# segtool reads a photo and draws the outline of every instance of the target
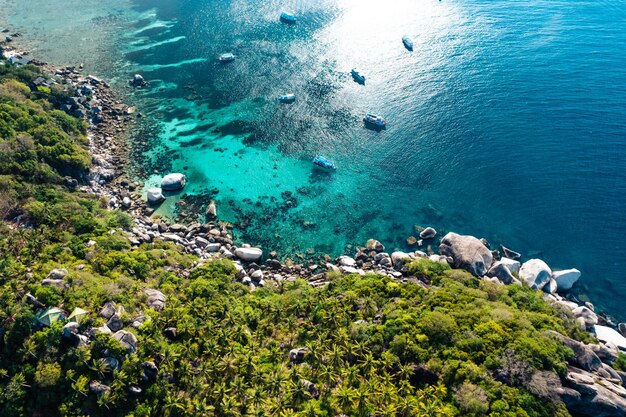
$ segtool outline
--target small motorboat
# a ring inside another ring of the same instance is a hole
[[[332,170],[336,170],[336,168],[335,164],[326,158],[322,156],[318,155],[313,159],[313,163],[317,166],[327,169]]]
[[[225,63],[234,61],[236,58],[236,56],[232,53],[223,53],[225,54],[221,54],[218,59],[219,61]]]
[[[288,94],[282,95],[278,97],[279,102],[283,103],[287,103],[287,104],[295,102],[296,98],[296,95],[292,93],[290,93]]]
[[[354,80],[360,84],[365,84],[365,76],[355,69],[351,69],[351,74]]]
[[[284,11],[280,13],[280,20],[285,23],[290,24],[295,24],[296,22],[296,16],[291,13]]]
[[[363,119],[363,120],[366,124],[374,126],[380,128],[385,128],[387,124],[387,122],[383,117],[368,113]]]
[[[414,46],[412,39],[405,35],[402,39],[402,41],[407,50],[412,51],[413,51],[413,44]]]

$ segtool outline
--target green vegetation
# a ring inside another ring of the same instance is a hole
[[[102,202],[92,196],[70,191],[63,185],[62,175],[80,176],[89,161],[84,145],[84,125],[53,109],[56,98],[63,93],[28,88],[37,69],[0,66],[0,183],[1,218],[10,219],[21,213],[31,227],[17,228],[8,220],[0,225],[0,416],[97,416],[335,416],[342,413],[351,416],[568,416],[563,404],[546,395],[545,376],[562,374],[571,351],[545,333],[549,328],[579,339],[585,336],[570,318],[556,313],[544,301],[541,294],[526,287],[496,285],[426,259],[410,264],[410,272],[433,285],[428,289],[420,282],[398,283],[385,276],[337,276],[326,288],[312,288],[305,281],[283,282],[252,292],[234,279],[236,270],[229,261],[214,261],[198,267],[197,260],[172,244],[156,243],[132,250],[121,229],[131,226],[127,215],[104,210]],[[80,306],[91,313],[78,327],[82,335],[106,322],[98,314],[104,303],[112,300],[126,309],[121,318],[138,340],[137,351],[131,353],[107,334],[95,334],[87,345],[77,346],[62,337],[64,320],[42,328],[35,326],[35,307],[25,301],[28,292],[44,304],[68,311]],[[144,291],[147,287],[160,290],[168,297],[164,311],[149,309]],[[53,268],[67,268],[66,286],[42,286],[41,282]],[[88,386],[94,380],[110,387],[101,395],[94,394]],[[303,357],[293,362],[288,355],[293,348],[302,348]],[[147,360],[158,367],[158,376],[146,375]],[[147,320],[135,328],[128,325],[142,314]],[[176,327],[175,340],[166,337],[165,328]]]

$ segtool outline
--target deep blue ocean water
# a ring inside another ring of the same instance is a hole
[[[157,183],[162,172],[179,171],[189,176],[184,199],[204,206],[215,198],[221,218],[236,224],[238,238],[292,258],[298,253],[339,255],[374,236],[390,249],[408,249],[406,241],[418,225],[487,238],[495,246],[502,243],[530,257],[540,257],[555,269],[576,267],[584,273],[579,287],[598,307],[625,321],[626,315],[626,175],[626,1],[398,0],[383,3],[371,0],[264,1],[220,0],[112,0],[105,3],[95,0],[0,0],[1,18],[20,30],[35,54],[58,64],[83,63],[89,71],[115,81],[120,88],[137,71],[152,83],[149,89],[127,92],[147,117],[145,128],[135,134],[137,174],[149,184]],[[386,116],[390,127],[380,132],[365,129],[360,118],[369,111]],[[310,159],[321,153],[339,165],[336,173],[314,171]],[[297,25],[280,24],[278,14],[286,9],[298,15]],[[355,66],[368,77],[365,86],[354,83],[348,73]],[[275,97],[292,91],[299,97],[293,105],[279,105]],[[225,66],[215,60],[222,52],[234,52],[239,59]],[[405,33],[415,40],[414,52],[407,51],[400,40]],[[159,210],[165,215],[175,212],[175,196]]]

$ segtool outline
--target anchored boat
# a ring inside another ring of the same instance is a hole
[[[232,53],[224,53],[219,56],[218,60],[223,63],[230,62],[234,61],[236,58],[236,56]]]
[[[318,155],[313,159],[313,163],[317,166],[327,169],[332,170],[336,170],[336,168],[335,164],[326,158],[322,156]]]
[[[354,80],[360,84],[365,84],[365,76],[355,69],[351,69],[351,74]]]
[[[290,93],[278,97],[279,102],[283,103],[287,103],[287,104],[295,102],[296,98],[296,95],[292,93]]]
[[[363,119],[364,122],[369,125],[380,128],[385,128],[387,124],[387,122],[383,117],[368,113]]]
[[[296,22],[296,16],[291,13],[284,11],[280,13],[280,20],[285,23],[290,24],[295,24]]]
[[[404,45],[409,51],[413,51],[413,44],[414,46],[412,39],[405,35],[402,39],[402,41]]]

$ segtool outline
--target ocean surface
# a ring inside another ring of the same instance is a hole
[[[416,233],[415,226],[434,226],[441,234],[450,231],[487,238],[495,248],[501,243],[530,257],[540,257],[555,269],[577,267],[583,274],[578,288],[600,309],[626,321],[626,115],[626,1],[394,0],[383,3],[371,0],[259,1],[221,0],[0,0],[0,20],[24,35],[18,40],[40,58],[61,65],[84,63],[86,71],[113,81],[145,115],[143,127],[133,134],[135,173],[149,188],[166,172],[185,172],[189,185],[158,209],[164,215],[203,213],[210,200],[216,200],[220,218],[235,224],[238,239],[298,260],[300,255],[348,254],[369,238],[377,238],[389,249],[410,249],[405,240]],[[390,124],[383,132],[366,129],[361,119],[367,111],[385,116]],[[339,167],[334,173],[315,170],[310,160],[319,153],[331,159]],[[126,83],[137,72],[151,82],[148,88],[133,91]],[[281,10],[291,10],[299,20],[294,26],[280,23]],[[279,104],[275,98],[291,91],[298,96],[294,105]],[[364,86],[354,82],[349,73],[354,66],[368,77]],[[223,52],[234,52],[238,60],[225,66],[215,59]],[[404,34],[414,38],[414,52],[407,51],[400,40]]]

